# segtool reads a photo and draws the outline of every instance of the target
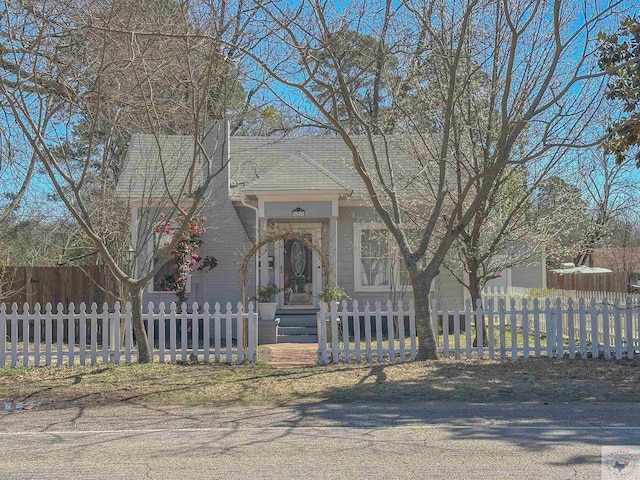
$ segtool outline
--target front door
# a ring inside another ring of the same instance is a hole
[[[302,240],[303,237],[315,245],[319,245],[320,237],[320,227],[290,225],[294,228],[301,231],[301,239],[287,240],[279,242],[278,248],[279,252],[278,257],[279,285],[282,289],[280,303],[283,308],[314,308],[317,302],[318,286],[320,282],[320,262],[318,262],[317,255],[312,249],[308,248]]]

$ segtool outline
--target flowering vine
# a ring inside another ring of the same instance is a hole
[[[196,251],[203,243],[201,236],[207,229],[201,225],[207,220],[207,216],[194,216],[189,220],[185,230],[170,252],[170,259],[173,263],[174,273],[163,277],[156,285],[156,289],[163,291],[172,291],[176,294],[179,307],[187,298],[186,287],[188,278],[196,271],[200,271],[205,269],[211,270],[217,266],[217,259],[212,256],[201,257]],[[174,235],[178,232],[170,227],[171,222],[161,213],[161,220],[155,229],[156,233],[163,233],[167,235]],[[182,210],[181,215],[178,216],[178,223],[183,224],[186,219],[186,210]],[[164,248],[168,248],[171,242],[165,242]]]

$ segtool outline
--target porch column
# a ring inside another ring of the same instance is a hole
[[[337,269],[338,265],[337,250],[337,242],[338,238],[337,231],[337,216],[331,216],[329,224],[329,250],[330,274],[330,280],[333,284],[337,284]]]
[[[268,285],[269,278],[268,275],[268,245],[263,245],[260,250],[260,269],[259,275],[261,287],[264,287]],[[259,217],[259,232],[261,233],[266,231],[267,227],[267,219],[263,217]]]

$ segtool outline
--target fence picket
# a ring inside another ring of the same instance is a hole
[[[5,367],[6,363],[6,340],[7,336],[6,332],[7,320],[6,304],[2,303],[0,306],[0,338],[4,340],[0,342],[0,367]]]
[[[510,302],[511,311],[510,315],[511,347],[511,360],[514,360],[518,358],[518,352],[517,329],[517,312],[515,306],[515,299],[511,299]]]
[[[553,353],[555,346],[555,338],[553,325],[554,325],[551,307],[551,299],[546,297],[545,302],[545,328],[547,348],[547,358],[553,358]]]
[[[68,328],[67,343],[69,364],[70,366],[74,365],[75,341],[75,306],[72,301],[68,306]]]
[[[346,300],[342,300],[342,305],[341,319],[342,327],[342,332],[344,355],[344,362],[348,364],[350,361],[350,351],[349,318],[349,314]]]
[[[132,353],[132,307],[130,303],[125,303],[124,322],[124,332],[120,332],[118,333],[118,337],[121,338],[123,333],[124,333],[125,347],[125,362],[129,364],[131,363]],[[117,324],[118,326],[122,326],[122,321],[118,321]],[[153,321],[149,322],[153,324]]]
[[[110,336],[110,343],[112,348],[113,362],[118,365],[120,361],[121,352],[121,348],[120,341],[121,337],[120,332],[121,320],[120,303],[116,302],[114,306],[114,310],[111,321]]]
[[[401,362],[406,362],[405,333],[405,327],[404,323],[405,315],[403,307],[403,302],[400,298],[398,301],[398,308],[397,312],[398,326],[397,331],[398,335],[399,349],[399,358]]]
[[[256,355],[257,349],[257,313],[254,312],[254,306],[253,302],[249,302],[248,309],[248,323],[249,349],[248,360],[251,362],[255,362],[257,359]],[[206,315],[205,320],[208,316],[208,305],[209,304],[205,303],[205,313]],[[205,355],[205,362],[208,363],[208,355]],[[207,333],[208,336],[208,329],[204,329]],[[208,341],[207,343],[207,352],[208,350]],[[207,324],[208,322],[206,319],[205,321]]]
[[[495,357],[495,349],[494,326],[494,298],[490,298],[485,306],[487,310],[488,336],[488,353],[489,359],[493,360]]]
[[[476,343],[478,359],[482,359],[484,355],[484,313],[481,299],[477,299],[476,304],[475,316],[476,332]]]
[[[170,333],[170,360],[172,363],[176,361],[177,354],[176,350],[177,346],[177,342],[176,321],[177,310],[175,302],[172,302],[170,306],[169,323]]]
[[[555,356],[557,358],[563,358],[564,354],[563,324],[562,303],[560,298],[556,298],[555,315],[554,313],[555,324],[554,328],[555,336],[555,347],[556,345]]]
[[[157,334],[155,324],[155,316],[153,306],[150,301],[151,308],[147,307],[147,315],[143,314],[143,324],[146,318],[146,325],[147,337],[150,348],[150,355],[152,360],[154,359],[156,351],[155,340]],[[160,359],[159,362],[163,363]]]
[[[109,313],[108,304],[105,302],[102,309],[102,339],[101,337],[102,345],[102,351],[103,363],[106,364],[109,362],[109,338],[110,332],[109,317]]]
[[[471,314],[470,302],[468,299],[465,303],[465,350],[466,360],[471,358]]]
[[[541,355],[541,343],[540,320],[540,307],[538,298],[533,298],[533,319],[534,325],[533,329],[534,335],[534,356],[538,359]]]
[[[530,330],[529,327],[529,316],[528,303],[527,299],[523,299],[521,308],[522,314],[522,325],[523,347],[523,358],[529,358],[530,354],[529,335]]]
[[[454,312],[453,316],[454,320],[454,357],[459,360],[461,356],[460,343],[460,335],[461,331],[460,326],[460,307],[457,298],[454,303]]]
[[[23,341],[22,342],[22,355],[23,359],[22,363],[24,367],[28,366],[29,360],[29,337],[29,307],[28,303],[23,303],[23,317],[22,324],[23,328],[22,337]]]
[[[580,358],[585,359],[587,350],[587,340],[586,342],[587,334],[587,323],[586,319],[587,313],[584,298],[579,298],[579,321],[580,353]]]
[[[365,302],[364,316],[365,336],[365,349],[367,362],[372,363],[371,333],[371,315],[370,306],[369,302]]]
[[[602,303],[603,303],[602,310],[603,337],[604,351],[605,359],[611,359],[610,330],[609,308],[608,300],[605,298]]]
[[[383,348],[382,341],[383,343],[382,328],[381,305],[379,301],[376,301],[375,306],[376,310],[375,311],[376,331],[377,353],[377,361],[382,363],[383,359]]]
[[[12,305],[11,322],[11,367],[17,367],[18,347],[19,340],[18,335],[18,307],[15,301]]]
[[[500,359],[503,360],[507,357],[507,341],[505,332],[507,328],[506,323],[506,307],[504,298],[500,298],[498,301],[498,307],[500,318]]]
[[[449,358],[449,324],[447,302],[447,298],[444,298],[442,310],[440,311],[436,310],[436,314],[442,319],[442,328],[443,350],[443,354],[445,358]]]
[[[417,356],[417,340],[416,329],[415,312],[415,308],[413,300],[410,300],[409,311],[409,320],[411,352],[411,359],[414,360]]]
[[[573,300],[569,298],[567,310],[568,336],[568,348],[569,358],[575,358],[575,346],[574,311],[574,307]]]
[[[391,363],[395,363],[396,358],[395,349],[394,315],[393,308],[391,300],[387,300],[387,309],[386,313],[387,321],[388,339],[389,347],[389,359]]]
[[[86,365],[86,355],[87,351],[86,344],[86,304],[82,301],[79,306],[79,359],[80,365]],[[38,351],[40,350],[34,347],[34,350]],[[34,333],[34,341],[35,339],[35,331]],[[39,358],[39,352],[38,355]]]
[[[160,302],[159,306],[158,317],[158,354],[160,363],[166,363],[165,354],[166,340],[165,335],[166,329],[165,306],[164,302]],[[150,303],[148,309],[149,312],[154,312],[153,304]]]
[[[64,315],[64,309],[62,303],[58,303],[57,306],[56,318],[57,316],[56,325],[57,327],[56,332],[57,354],[56,365],[60,367],[63,363],[63,354],[64,332],[64,322],[66,315]]]
[[[338,321],[337,306],[335,302],[330,302],[330,314],[331,332],[332,336],[331,340],[332,354],[332,361],[334,364],[339,362],[339,348]]]
[[[179,318],[180,322],[180,332],[181,360],[183,363],[187,363],[189,358],[188,355],[188,325],[187,306],[186,302],[182,302],[180,306],[180,314]],[[228,311],[231,309],[228,305]]]
[[[622,331],[621,317],[620,300],[617,296],[614,301],[614,342],[616,359],[622,359]]]
[[[203,351],[204,361],[207,365],[210,361],[210,350],[211,346],[210,337],[210,321],[211,319],[209,302],[205,302],[203,308],[203,313],[204,317],[203,322]],[[254,322],[250,321],[249,323],[250,335],[250,341],[254,341],[250,346],[250,350],[255,353],[257,345],[254,338],[255,332],[253,332]],[[249,302],[249,312],[252,313],[254,307],[253,302]],[[251,360],[255,362],[255,358]]]
[[[237,353],[236,358],[237,364],[243,363],[244,359],[244,350],[243,346],[244,338],[243,313],[243,306],[241,302],[238,302],[237,306],[236,315],[236,326],[237,330],[236,339],[236,347]],[[196,337],[194,340],[194,345],[198,342]]]
[[[97,342],[98,324],[98,320],[97,305],[94,301],[91,306],[90,319],[91,341],[90,339],[91,351],[91,365],[97,365]]]
[[[215,306],[214,315],[214,340],[215,350],[214,354],[216,362],[220,362],[221,356],[221,317],[222,317],[220,309],[221,308],[219,302],[216,302]]]
[[[41,354],[40,356],[41,342],[41,336],[42,332],[41,325],[41,306],[39,302],[36,302],[34,310],[34,364],[36,367],[40,366]],[[6,338],[1,336],[0,336],[0,338]]]
[[[232,361],[232,345],[233,341],[232,322],[232,307],[231,302],[226,302],[225,323],[225,345],[226,363],[231,365]]]
[[[200,308],[197,302],[194,302],[192,306],[192,312],[193,316],[192,323],[192,353],[196,361],[199,357],[199,323],[201,316],[200,312]],[[241,312],[243,307],[241,303],[239,303],[238,316],[239,314],[240,321],[242,321],[242,316]],[[242,328],[238,331],[242,332],[244,329]],[[243,343],[239,341],[240,346]]]
[[[625,321],[626,351],[626,355],[627,359],[634,359],[634,346],[633,325],[633,321],[632,298],[628,295],[625,300]]]
[[[319,352],[319,361],[320,365],[327,365],[327,318],[326,303],[322,301],[318,303],[320,303],[320,310],[317,316],[317,324]]]
[[[360,321],[360,317],[359,304],[357,300],[353,300],[353,325],[354,329],[353,333],[354,341],[355,361],[359,363],[361,360],[361,342]]]
[[[590,312],[590,319],[591,327],[590,334],[592,346],[592,358],[599,358],[599,344],[598,313],[596,307],[596,299],[592,297],[591,301]]]

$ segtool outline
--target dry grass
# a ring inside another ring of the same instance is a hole
[[[430,400],[482,402],[513,401],[555,402],[570,401],[640,401],[640,360],[621,361],[551,359],[524,359],[516,361],[463,361],[447,360],[393,364],[319,366],[277,370],[264,363],[238,366],[193,364],[189,365],[162,364],[109,366],[0,369],[0,401],[21,401],[38,408],[126,403],[161,405],[205,405],[226,406],[249,405],[282,405],[325,401],[336,402],[355,402],[368,401],[397,403]],[[263,348],[261,358],[269,355]]]

